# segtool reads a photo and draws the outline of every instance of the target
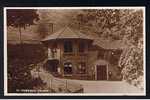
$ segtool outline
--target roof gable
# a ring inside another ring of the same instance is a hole
[[[61,32],[58,38],[79,38],[79,37],[76,32],[72,31],[69,27],[67,27],[62,31]]]
[[[92,40],[94,39],[89,36],[79,32],[79,31],[71,29],[70,27],[66,27],[54,33],[47,36],[46,38],[42,39],[42,41],[47,41],[57,39],[85,39]]]

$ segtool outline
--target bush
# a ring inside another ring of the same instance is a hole
[[[33,79],[30,72],[34,67],[34,64],[36,64],[44,59],[45,59],[45,49],[39,44],[22,44],[23,50],[22,52],[19,44],[8,44],[8,92],[17,92],[16,89],[32,89],[34,85],[35,86],[40,85],[42,84],[42,80],[38,79]],[[33,65],[33,66],[29,66],[29,65]]]
[[[133,46],[131,46],[125,50],[123,52],[120,58],[119,65],[121,67],[122,71],[123,80],[125,80],[130,83],[136,86],[143,86],[143,47],[140,45],[142,45],[140,41],[138,46],[131,45]],[[142,88],[144,87],[139,87]]]

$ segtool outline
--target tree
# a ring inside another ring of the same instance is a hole
[[[119,62],[119,65],[122,70],[123,81],[124,80],[125,80],[134,85],[142,89],[144,88],[144,82],[143,78],[144,74],[143,63],[143,14],[142,10],[138,10],[133,12],[124,18],[123,18],[121,22],[122,24],[121,28],[124,33],[122,35],[124,36],[123,40],[126,41],[127,49],[125,49],[121,55]]]
[[[9,62],[8,65],[8,91],[11,92],[17,92],[16,89],[28,89],[26,88],[30,89],[32,88],[32,84],[35,83],[32,78],[30,73],[30,69],[27,65],[27,60],[25,59],[20,59],[16,57],[17,58],[11,59],[11,61],[12,63]],[[15,28],[18,28],[19,32],[20,36],[19,34],[20,42],[20,48],[21,46],[20,50],[23,50],[22,45],[21,29],[24,28],[24,29],[29,26],[35,24],[35,21],[39,20],[38,13],[37,15],[36,10],[26,9],[7,9],[7,26],[11,26]],[[23,52],[21,51],[20,51],[21,53]]]
[[[114,9],[107,9],[97,10],[93,9],[95,10],[89,9],[91,10],[84,10],[80,11],[80,13],[73,18],[75,19],[71,22],[76,24],[72,25],[74,27],[80,28],[81,31],[85,31],[85,33],[89,31],[91,32],[89,33],[95,33],[101,37],[102,37],[106,38],[111,37],[115,39],[117,39],[118,38],[116,34],[112,34],[117,32],[111,32],[114,31],[119,30],[120,23],[119,22],[121,17],[119,16],[121,15],[120,12],[122,10]],[[112,29],[117,28],[114,30]]]
[[[21,29],[24,28],[24,29],[28,26],[35,24],[36,23],[34,22],[39,20],[39,17],[37,13],[35,12],[38,10],[28,9],[7,9],[7,26],[11,26],[15,28],[18,28],[20,36],[19,35],[20,41],[20,46],[22,44]]]
[[[144,74],[143,63],[143,46],[142,39],[138,41],[138,43],[139,41],[138,46],[129,46],[131,47],[123,51],[122,55],[121,56],[119,61],[119,65],[122,70],[122,73],[121,71],[123,78],[123,80],[125,80],[130,83],[142,89],[145,87],[143,87],[144,85],[143,81],[144,82],[143,78]]]
[[[53,32],[53,23],[49,23],[43,22],[42,21],[37,25],[37,29],[36,32],[39,33],[40,38],[43,38],[41,39],[45,38],[45,36],[49,35],[47,34],[52,34]]]

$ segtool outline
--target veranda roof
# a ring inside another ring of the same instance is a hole
[[[58,39],[82,39],[93,40],[93,38],[89,37],[89,36],[79,32],[79,31],[71,29],[70,27],[66,27],[54,33],[47,36],[46,38],[42,39],[42,41],[48,41]]]
[[[52,40],[65,39],[80,39],[93,40],[93,45],[95,45],[102,48],[107,49],[114,49],[112,50],[117,49],[121,49],[121,50],[127,47],[126,46],[122,41],[123,40],[115,40],[113,41],[104,39],[97,37],[87,35],[80,32],[69,27],[65,27],[60,30],[54,33],[49,35],[40,41],[44,42]]]
[[[126,48],[125,42],[124,44],[122,40],[113,40],[115,41],[106,40],[99,38],[100,39],[95,39],[93,45],[96,45],[102,48],[107,49],[111,49],[115,50],[116,49],[120,49],[121,50]]]

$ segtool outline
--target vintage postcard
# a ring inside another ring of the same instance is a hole
[[[104,96],[108,95],[115,96],[142,96],[146,95],[146,82],[145,78],[146,73],[145,60],[145,7],[5,7],[4,10],[4,95],[9,96],[57,96],[61,95],[70,96]]]

